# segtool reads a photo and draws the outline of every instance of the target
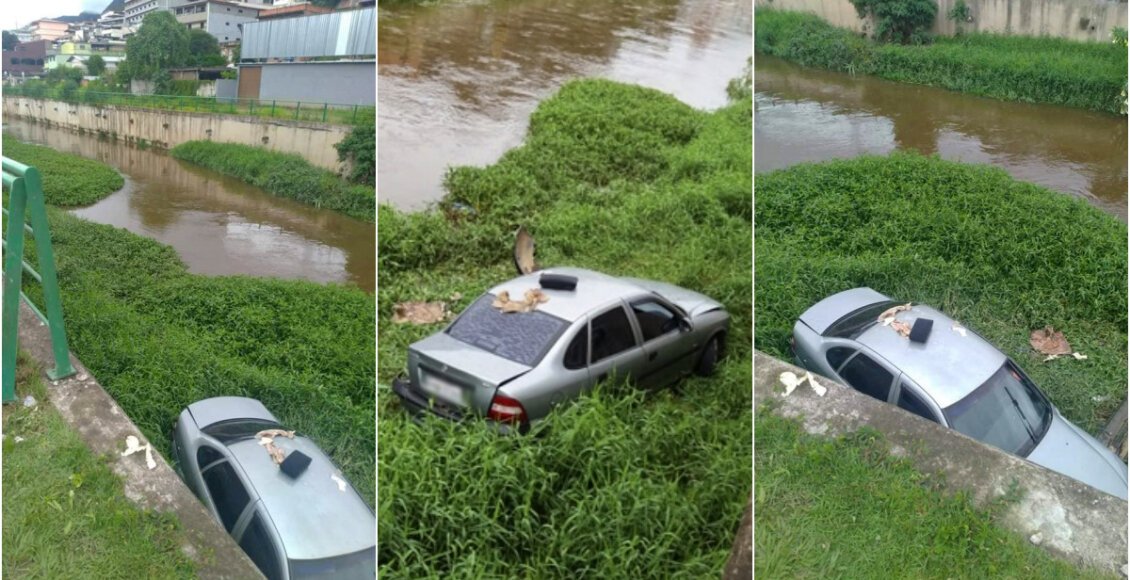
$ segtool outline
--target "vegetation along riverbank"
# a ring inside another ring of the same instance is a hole
[[[172,248],[122,229],[87,221],[52,206],[48,210],[70,347],[159,450],[169,457],[171,428],[183,406],[211,396],[242,395],[260,399],[287,426],[312,436],[335,460],[365,498],[375,497],[373,382],[375,370],[373,335],[375,316],[371,294],[352,287],[240,276],[212,277],[190,274]],[[28,293],[41,302],[38,285],[27,285]]]
[[[373,153],[369,151],[367,159],[367,171],[359,169],[350,174],[351,182],[329,171],[313,166],[300,156],[272,151],[264,148],[202,140],[182,143],[169,150],[172,156],[239,179],[277,196],[291,199],[317,207],[337,211],[364,221],[373,222],[375,217],[375,196],[372,179]],[[344,142],[352,143],[360,138],[349,135]],[[364,160],[357,167],[366,165]]]
[[[503,577],[697,578],[717,576],[730,550],[750,489],[751,372],[750,327],[751,199],[751,98],[737,89],[730,105],[713,112],[698,111],[658,91],[598,79],[569,82],[534,111],[524,146],[508,151],[494,166],[454,168],[446,177],[447,196],[437,209],[411,214],[380,205],[378,320],[379,324],[379,555],[382,578]],[[517,223],[535,234],[539,264],[587,267],[612,274],[662,280],[697,290],[724,302],[733,317],[728,353],[714,377],[686,379],[674,389],[646,395],[622,384],[609,384],[556,411],[539,437],[501,437],[485,423],[450,424],[436,420],[414,425],[387,386],[405,367],[407,346],[440,327],[393,324],[393,304],[408,300],[447,300],[457,313],[493,284],[515,275],[511,255]]]
[[[4,156],[39,169],[43,180],[44,192],[47,203],[63,207],[89,205],[109,195],[124,186],[124,178],[112,168],[97,161],[58,152],[50,148],[22,142],[5,133],[2,138]]]
[[[881,43],[866,39],[851,31],[834,27],[815,15],[760,8],[755,11],[755,51],[791,60],[805,66],[820,67],[853,74],[868,74],[895,81],[934,86],[1004,100],[1065,105],[1116,114],[1123,112],[1128,52],[1123,45],[1115,43],[1083,43],[1054,38],[969,34],[952,37],[936,37],[930,44],[908,45]]]

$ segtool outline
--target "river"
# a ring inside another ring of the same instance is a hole
[[[801,67],[780,59],[758,54],[755,60],[755,172],[770,171],[798,163],[885,153],[898,149],[914,150],[956,161],[990,164],[1001,168],[1016,178],[1082,198],[1126,222],[1127,218],[1127,118],[1065,107],[1000,101],[933,88]]]
[[[432,5],[380,8],[378,43],[378,199],[406,210],[420,209],[443,197],[442,179],[449,166],[492,164],[507,150],[522,143],[529,117],[539,101],[549,96],[567,80],[579,77],[601,77],[660,89],[697,108],[716,108],[726,104],[725,87],[730,79],[740,76],[752,49],[752,3],[747,0],[489,0],[473,3],[443,2]]]
[[[16,119],[5,119],[4,130],[21,140],[108,163],[126,178],[125,187],[91,206],[71,210],[76,215],[95,222],[117,226],[174,247],[191,272],[207,275],[245,275],[353,284],[371,293],[375,288],[375,225],[332,212],[273,196],[242,181],[175,159],[163,152],[135,147],[124,143]]]

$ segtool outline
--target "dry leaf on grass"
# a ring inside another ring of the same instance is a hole
[[[1073,352],[1071,347],[1061,331],[1056,331],[1052,326],[1046,326],[1045,328],[1032,331],[1030,335],[1030,344],[1037,352],[1047,355],[1067,355]]]
[[[441,301],[430,302],[416,301],[397,303],[393,308],[393,322],[399,324],[407,323],[418,324],[428,324],[446,321],[450,315],[446,303]]]

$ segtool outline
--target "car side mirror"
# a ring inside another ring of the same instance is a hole
[[[679,326],[680,332],[686,332],[692,330],[692,325],[689,319],[685,318],[679,318]]]

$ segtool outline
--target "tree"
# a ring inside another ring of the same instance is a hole
[[[214,36],[203,30],[197,29],[189,30],[189,50],[193,57],[194,61],[197,66],[222,66],[228,63],[223,57],[218,42]]]
[[[86,62],[87,74],[94,76],[99,76],[104,72],[106,67],[104,59],[99,55],[92,55]]]
[[[45,76],[45,80],[52,85],[65,82],[70,81],[77,86],[83,80],[83,69],[76,67],[61,65],[49,70]]]
[[[6,30],[2,34],[2,49],[6,51],[14,49],[19,43],[18,37],[14,34]]]
[[[933,23],[937,12],[937,4],[932,0],[850,0],[860,18],[872,18],[875,24],[875,38],[885,42],[897,42],[903,44],[921,44],[929,41],[929,30]]]
[[[190,37],[187,29],[177,21],[171,12],[153,11],[146,15],[138,31],[127,40],[126,53],[126,77],[152,81],[159,71],[190,65],[193,61],[189,41]]]

